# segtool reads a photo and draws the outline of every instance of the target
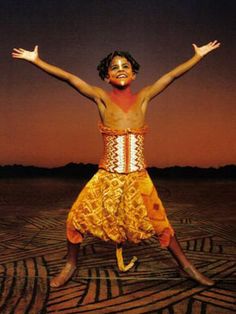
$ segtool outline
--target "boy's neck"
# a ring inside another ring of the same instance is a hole
[[[130,109],[131,110],[135,103],[137,96],[136,94],[132,94],[131,90],[129,86],[126,87],[121,89],[117,88],[114,87],[113,89],[110,93],[111,100],[125,112],[127,113]]]
[[[116,88],[118,87],[113,87],[112,92],[110,92],[114,95],[118,95],[117,96],[121,95],[126,96],[132,95],[132,90],[131,92],[130,86],[126,86],[128,87]]]

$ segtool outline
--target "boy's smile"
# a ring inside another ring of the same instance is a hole
[[[112,60],[108,69],[108,72],[106,80],[109,83],[114,86],[121,87],[125,87],[130,85],[131,83],[135,78],[135,74],[133,71],[131,64],[125,57],[115,56]]]

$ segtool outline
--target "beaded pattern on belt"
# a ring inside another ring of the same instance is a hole
[[[141,171],[146,168],[146,164],[144,158],[144,134],[146,133],[147,127],[145,127],[138,129],[133,129],[117,130],[111,129],[100,124],[99,127],[101,132],[103,136],[104,144],[104,154],[102,160],[100,161],[99,168],[103,168],[110,172],[124,173],[128,173],[136,171]]]

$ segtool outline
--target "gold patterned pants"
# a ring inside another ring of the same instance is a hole
[[[146,170],[137,172],[132,172],[127,174],[111,173],[99,168],[99,170],[86,185],[83,189],[74,203],[69,213],[67,221],[67,237],[70,242],[74,243],[78,243],[82,242],[84,234],[89,233],[106,241],[111,240],[118,244],[127,241],[137,243],[148,238],[155,234],[159,235],[159,240],[162,247],[166,247],[169,245],[170,237],[174,235],[174,231],[167,218],[165,210],[154,186]]]

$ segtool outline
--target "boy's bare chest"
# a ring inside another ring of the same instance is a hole
[[[136,128],[141,127],[144,123],[144,119],[145,117],[140,99],[135,98],[131,99],[115,99],[113,98],[106,102],[105,106],[100,107],[100,115],[103,122],[107,126],[120,129],[125,128]]]
[[[145,99],[145,95],[142,93],[122,95],[118,93],[118,95],[109,93],[105,92],[97,103],[101,119],[104,125],[109,127],[118,129],[131,128],[137,128],[142,127],[145,123],[145,115],[147,106],[147,102]]]
[[[114,107],[115,110],[116,108],[116,107],[122,110],[123,112],[128,114],[130,112],[135,111],[136,107],[138,106],[140,101],[138,96],[133,94],[126,95],[114,94],[110,94],[108,100],[107,98],[107,103],[108,107]]]

